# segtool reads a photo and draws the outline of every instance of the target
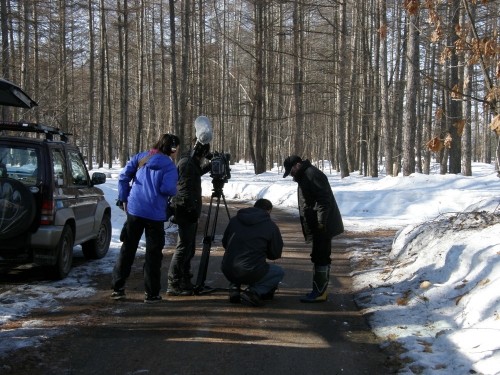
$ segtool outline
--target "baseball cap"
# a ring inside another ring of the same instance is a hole
[[[292,168],[296,163],[302,162],[302,160],[299,156],[295,155],[290,155],[292,156],[287,157],[284,162],[283,164],[285,172],[284,173],[283,178],[285,178],[289,175]]]

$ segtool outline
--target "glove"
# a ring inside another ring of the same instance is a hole
[[[124,210],[124,202],[118,199],[116,201],[116,206],[120,208],[122,210]]]
[[[317,232],[321,233],[325,233],[326,231],[325,225],[322,223],[318,223],[317,228]]]

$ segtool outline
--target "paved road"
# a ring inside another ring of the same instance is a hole
[[[249,374],[329,374],[386,374],[392,372],[384,366],[386,358],[353,301],[350,282],[349,248],[354,240],[359,246],[359,235],[347,233],[334,239],[334,253],[329,302],[317,304],[302,304],[298,299],[310,289],[312,266],[309,259],[309,246],[304,243],[298,219],[288,213],[275,209],[272,214],[281,229],[285,244],[284,257],[276,262],[285,268],[286,276],[274,299],[261,309],[229,304],[226,292],[221,290],[208,294],[189,297],[168,297],[159,305],[143,305],[142,259],[137,259],[127,287],[127,301],[113,301],[109,299],[109,274],[98,278],[99,292],[89,299],[64,301],[64,308],[56,312],[37,311],[29,319],[43,319],[54,329],[63,327],[65,334],[57,335],[38,348],[18,351],[16,355],[5,359],[0,371],[6,374],[180,374],[242,375]],[[223,250],[220,245],[221,233],[227,221],[227,214],[221,204],[217,221],[216,240],[212,246],[206,285],[223,289],[228,285],[219,269]],[[166,286],[166,274],[173,249],[168,247],[165,251],[163,278]],[[371,233],[362,240],[368,246],[382,234]],[[232,216],[243,203],[227,202]],[[199,252],[193,261],[194,271],[198,270]],[[205,225],[201,223],[199,233],[201,242]],[[211,213],[212,223],[214,216],[214,206]]]

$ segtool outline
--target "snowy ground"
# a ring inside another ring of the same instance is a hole
[[[408,358],[408,365],[401,373],[440,374],[500,374],[500,277],[500,181],[492,165],[474,164],[472,177],[439,174],[370,178],[355,174],[343,179],[334,171],[326,170],[342,214],[347,231],[365,231],[377,228],[391,228],[399,230],[389,254],[386,250],[360,248],[353,251],[352,260],[355,270],[353,274],[358,303],[370,312],[370,322],[375,333],[391,345],[398,344],[407,350],[402,356]],[[104,259],[79,266],[63,281],[38,283],[5,290],[0,287],[0,356],[17,347],[32,346],[51,334],[37,329],[39,322],[32,320],[15,329],[1,329],[10,323],[28,315],[36,307],[57,308],[60,299],[86,296],[95,292],[92,282],[92,275],[110,272],[120,245],[118,238],[125,216],[114,204],[117,194],[117,178],[120,168],[101,170],[108,173],[107,183],[102,187],[112,207],[113,233],[110,252]],[[255,177],[251,164],[238,163],[232,167],[231,178],[224,188],[225,199],[253,200],[264,197],[297,216],[296,183],[289,177],[283,180],[282,171],[277,168]],[[206,175],[203,180],[203,194],[210,197],[212,186],[211,179]],[[77,246],[75,257],[82,257],[81,252]]]

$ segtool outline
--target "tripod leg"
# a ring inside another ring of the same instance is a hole
[[[205,227],[205,231],[203,241],[203,247],[197,278],[195,289],[195,293],[199,294],[203,291],[207,273],[209,261],[211,246],[214,238],[217,221],[219,205],[220,201],[220,197],[218,197],[214,219],[212,223],[212,230],[210,235],[208,235],[208,231],[210,223],[210,214],[212,206],[214,196],[212,194],[207,220]]]
[[[226,211],[228,218],[229,219],[230,219],[230,215],[228,207],[226,201],[224,194],[222,193],[221,195],[223,199],[223,201]]]

